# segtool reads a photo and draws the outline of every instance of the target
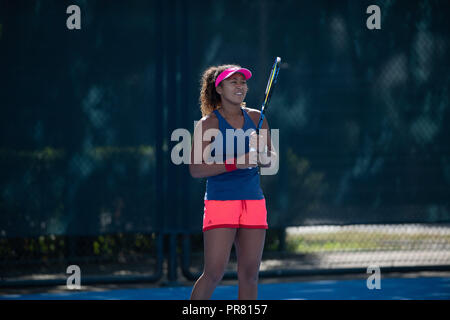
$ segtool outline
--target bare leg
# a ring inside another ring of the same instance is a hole
[[[235,244],[238,263],[238,272],[239,294],[238,299],[243,300],[256,300],[257,298],[259,269],[262,257],[265,239],[266,229],[248,229],[242,228],[237,231]]]
[[[236,229],[226,228],[218,228],[216,229],[212,229],[204,232],[204,270],[202,274],[195,284],[191,296],[191,300],[205,300],[210,298],[214,290],[221,280],[228,262],[232,246],[236,236]]]

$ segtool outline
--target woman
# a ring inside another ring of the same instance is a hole
[[[268,124],[265,118],[259,136],[255,132],[261,111],[246,108],[244,100],[248,90],[247,81],[252,75],[249,70],[236,65],[212,66],[203,73],[200,97],[202,116],[195,129],[191,156],[193,160],[195,150],[201,150],[201,155],[217,156],[216,150],[224,150],[233,137],[234,147],[231,154],[223,152],[223,160],[213,164],[203,158],[201,163],[191,161],[189,171],[194,178],[207,178],[203,223],[204,241],[204,271],[193,287],[191,299],[209,299],[222,278],[228,261],[233,242],[236,250],[238,266],[239,299],[257,299],[258,274],[263,251],[267,224],[267,214],[264,196],[260,186],[259,171],[257,166],[269,166],[271,157],[276,155],[271,149],[270,137],[268,133]],[[246,135],[244,153],[238,153],[238,139],[235,135],[230,138],[226,133],[226,129],[231,130],[241,129],[248,132],[253,131],[250,136]],[[210,129],[216,129],[217,134],[223,135],[219,140],[216,135],[208,141],[204,141],[203,133]],[[256,151],[249,151],[252,146]],[[219,145],[222,140],[223,146]]]

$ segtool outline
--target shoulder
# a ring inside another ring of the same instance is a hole
[[[202,126],[202,129],[205,130],[212,128],[218,128],[218,119],[214,112],[211,112],[211,113],[203,117],[198,121],[197,126]]]
[[[254,116],[256,119],[260,119],[259,118],[261,111],[259,110],[246,107],[243,107],[243,109],[247,112],[249,116],[253,118]]]
[[[246,107],[243,107],[243,108],[247,113],[256,125],[258,122],[260,117],[261,111],[259,110]]]

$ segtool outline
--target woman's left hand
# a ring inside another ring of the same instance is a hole
[[[250,135],[249,146],[251,151],[252,149],[256,150],[256,152],[260,153],[265,151],[266,150],[267,142],[267,136],[265,135],[260,131],[260,133],[256,135],[256,131],[253,131]]]

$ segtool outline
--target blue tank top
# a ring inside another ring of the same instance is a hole
[[[258,167],[253,168],[239,169],[230,172],[226,172],[215,176],[208,177],[206,183],[205,200],[256,200],[265,199],[260,184],[260,179]],[[245,149],[238,147],[238,139],[242,140],[244,132],[251,133],[251,129],[256,130],[256,127],[252,120],[245,110],[241,108],[244,118],[244,124],[242,129],[234,129],[222,116],[217,110],[214,110],[219,122],[219,129],[223,137],[222,141],[223,161],[228,158],[233,157],[237,157],[245,153],[249,152],[249,134],[245,134]],[[234,150],[227,150],[227,139],[234,138]],[[216,147],[221,140],[217,139],[213,143]],[[211,152],[211,156],[216,156],[215,152],[216,148]],[[237,133],[242,133],[241,138]]]

